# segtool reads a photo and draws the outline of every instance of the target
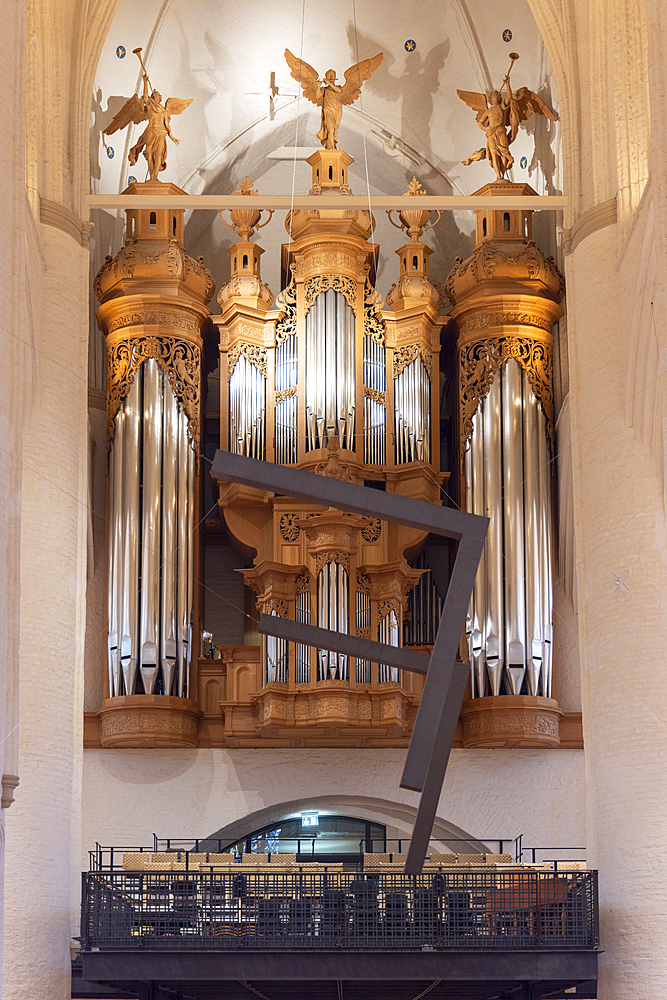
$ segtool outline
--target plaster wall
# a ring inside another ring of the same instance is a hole
[[[285,815],[309,807],[335,810],[386,823],[409,835],[419,797],[398,787],[406,751],[353,749],[217,750],[88,750],[84,752],[82,865],[88,868],[88,852],[98,842],[105,845],[152,845],[152,836],[183,838],[205,837],[227,827],[239,836]],[[580,847],[584,845],[583,751],[475,751],[453,750],[438,810],[439,821],[473,838],[513,838],[522,832],[527,846]]]

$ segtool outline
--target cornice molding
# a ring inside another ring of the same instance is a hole
[[[82,222],[74,212],[59,204],[40,197],[40,222],[44,224],[58,229],[70,236],[81,246],[87,249],[89,245],[89,224]]]
[[[572,253],[583,240],[597,231],[617,223],[617,200],[615,196],[614,198],[594,206],[583,214],[570,229],[562,230],[562,240],[563,254],[566,256]]]

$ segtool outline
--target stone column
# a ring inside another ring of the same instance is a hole
[[[632,414],[633,401],[647,407],[661,370],[645,371],[643,358],[659,336],[663,318],[656,310],[653,328],[650,306],[665,279],[659,275],[653,289],[643,287],[646,266],[641,244],[652,244],[650,192],[647,203],[636,215],[633,231],[619,261],[618,227],[611,225],[589,235],[565,259],[570,347],[573,473],[582,681],[582,704],[586,767],[589,867],[599,868],[601,947],[599,998],[603,1000],[647,1000],[667,995],[667,956],[664,939],[667,880],[664,846],[667,793],[667,700],[665,639],[667,616],[667,535],[664,504],[664,475]],[[646,341],[637,340],[642,312],[647,311]],[[630,390],[628,371],[642,373]]]
[[[5,995],[15,1000],[64,1000],[71,994],[70,938],[77,932],[80,895],[81,784],[83,703],[83,644],[85,611],[87,507],[87,314],[88,252],[72,236],[53,225],[38,226],[41,274],[34,275],[37,311],[33,320],[31,410],[24,428],[22,453],[19,750],[20,798],[8,814],[7,830],[4,973]]]

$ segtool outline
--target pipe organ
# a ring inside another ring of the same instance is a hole
[[[442,477],[439,466],[439,403],[440,295],[428,279],[428,248],[418,242],[432,214],[418,209],[402,214],[398,227],[410,231],[409,257],[388,297],[389,309],[369,279],[378,249],[370,240],[375,223],[368,211],[345,209],[347,153],[321,149],[308,160],[313,169],[313,192],[339,193],[342,209],[291,212],[285,224],[291,240],[283,246],[283,272],[289,278],[271,311],[271,297],[254,264],[248,269],[253,279],[240,284],[239,260],[259,261],[260,252],[247,228],[259,227],[260,213],[245,216],[246,230],[235,208],[230,222],[245,242],[231,247],[232,273],[218,295],[222,315],[212,318],[220,333],[221,371],[221,447],[259,456],[262,447],[266,460],[439,501]],[[220,504],[229,530],[246,551],[255,551],[254,565],[244,571],[245,583],[257,594],[257,610],[400,644],[407,593],[422,575],[404,560],[405,549],[418,546],[424,537],[415,531],[272,496],[264,497],[234,484],[222,484]],[[259,693],[260,728],[269,736],[301,710],[311,726],[335,725],[342,715],[371,733],[379,706],[367,708],[359,699],[377,691],[392,705],[394,729],[405,731],[421,680],[401,677],[396,669],[269,638],[262,645],[262,689]],[[252,188],[247,180],[239,189],[252,205]]]
[[[421,185],[414,179],[405,194],[413,197],[392,222],[402,233],[397,279],[384,300],[370,280],[378,253],[371,212],[345,208],[350,157],[343,151],[321,149],[308,158],[314,174],[311,192],[339,195],[341,208],[292,211],[284,222],[290,239],[282,247],[284,286],[275,299],[261,277],[262,248],[252,238],[267,223],[248,177],[237,190],[248,206],[231,210],[230,276],[217,295],[221,313],[211,317],[207,307],[214,288],[209,271],[183,249],[183,211],[128,209],[125,247],[97,275],[98,319],[109,349],[108,644],[105,668],[107,695],[100,713],[103,746],[196,746],[201,706],[217,706],[221,745],[329,745],[393,745],[408,738],[423,680],[387,666],[267,636],[256,646],[222,647],[222,661],[200,661],[200,477],[199,458],[202,331],[210,322],[218,333],[220,364],[220,447],[244,455],[439,503],[450,472],[440,470],[441,295],[428,278],[431,249],[419,239],[438,220],[420,206]],[[552,447],[551,328],[561,314],[562,278],[531,240],[531,212],[479,212],[476,250],[452,269],[445,286],[458,332],[461,497],[468,510],[490,516],[490,530],[470,605],[466,653],[471,663],[470,698],[462,713],[464,746],[558,745],[558,708],[552,694]],[[438,553],[440,591],[427,562],[423,532],[224,482],[217,499],[229,536],[245,560],[244,583],[255,598],[255,610],[399,645],[430,646],[445,599],[447,553]],[[158,181],[130,185],[129,193],[178,194],[179,188]],[[507,712],[520,719],[508,738]],[[478,192],[507,192],[507,181]],[[526,185],[509,185],[513,194],[532,193]]]
[[[195,568],[198,558],[199,455],[202,330],[209,316],[207,305],[215,285],[203,264],[189,257],[183,247],[183,210],[127,210],[126,243],[114,259],[108,257],[94,283],[99,301],[98,322],[106,335],[109,360],[108,397],[108,603],[107,696],[101,712],[103,745],[145,745],[146,733],[137,729],[139,712],[152,717],[153,745],[196,745],[198,709],[192,697],[192,665],[198,660],[200,628],[196,617]],[[163,197],[183,193],[175,185],[151,182],[131,185],[126,194],[157,193]]]
[[[471,258],[458,263],[447,278],[446,289],[458,327],[459,385],[462,491],[466,509],[490,517],[489,531],[471,602],[467,628],[472,700],[487,704],[502,695],[516,698],[526,695],[552,706],[552,592],[553,588],[552,471],[553,448],[552,327],[561,315],[562,279],[552,260],[544,257],[531,238],[532,211],[477,211],[477,245]],[[545,722],[544,741],[557,740],[557,717]],[[478,194],[506,192],[507,181],[487,185]],[[516,194],[535,194],[527,185],[509,185]],[[471,734],[471,745],[480,745],[479,732]],[[467,715],[471,732],[473,707]]]

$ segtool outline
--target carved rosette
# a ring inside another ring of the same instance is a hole
[[[551,339],[536,340],[529,336],[499,336],[460,345],[459,390],[462,450],[464,450],[473,432],[472,419],[482,399],[487,395],[496,374],[509,359],[515,359],[526,373],[536,398],[541,403],[546,419],[548,439],[553,452],[553,427],[554,415],[552,369],[552,350]],[[520,322],[519,318],[515,316],[515,322]],[[465,331],[470,332],[467,325]]]
[[[107,438],[109,444],[113,438],[115,429],[115,417],[123,400],[127,397],[137,371],[147,358],[154,358],[163,370],[176,397],[182,405],[188,418],[188,428],[195,452],[199,453],[200,433],[200,385],[201,351],[199,346],[190,341],[168,336],[138,336],[127,338],[109,346],[108,353]],[[171,321],[168,316],[164,321],[165,325]]]

